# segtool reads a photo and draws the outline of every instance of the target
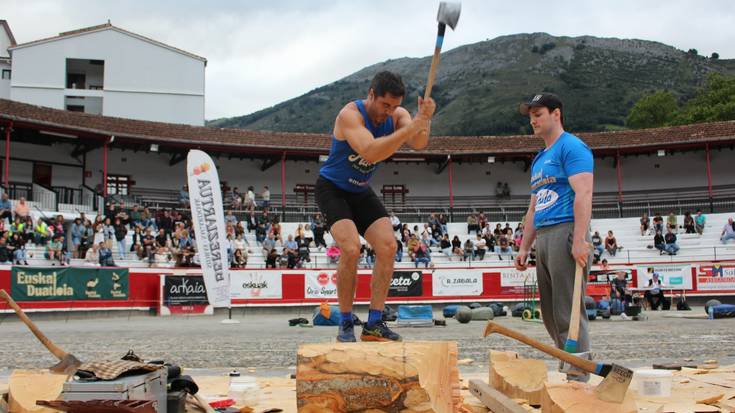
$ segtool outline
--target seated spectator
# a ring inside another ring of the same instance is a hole
[[[147,258],[150,264],[154,262],[155,257],[156,245],[156,237],[153,235],[151,227],[146,227],[145,234],[142,239],[143,258]],[[95,242],[96,245],[99,245],[99,242]],[[95,233],[95,241],[97,237]]]
[[[672,228],[669,228],[667,233],[664,237],[665,243],[665,251],[670,255],[676,255],[680,248],[677,244],[677,237]]]
[[[647,214],[648,213],[643,213],[643,214],[640,220],[640,228],[641,236],[647,235],[646,234],[650,227],[650,220]]]
[[[127,228],[121,220],[120,218],[115,218],[114,232],[114,236],[117,243],[119,256],[121,260],[126,260],[126,248]]]
[[[695,228],[696,232],[700,235],[702,235],[706,224],[706,216],[702,213],[701,209],[698,209],[696,213],[695,219]]]
[[[447,220],[446,216],[442,213],[440,213],[438,217],[438,222],[441,229],[441,233],[444,234],[448,234]]]
[[[72,252],[73,258],[80,258],[79,252],[79,248],[81,244],[82,238],[82,234],[85,228],[80,218],[75,218],[73,223],[72,223],[70,232],[72,244]]]
[[[281,225],[279,219],[275,217],[271,225],[271,230],[270,232],[274,234],[274,238],[282,242],[281,231]]]
[[[475,233],[478,233],[481,229],[479,225],[478,224],[477,216],[473,213],[467,217],[467,234],[470,234],[471,231],[475,231]]]
[[[41,217],[39,217],[33,231],[34,244],[41,246],[46,245],[51,236],[51,232],[48,225],[46,223]]]
[[[321,213],[317,212],[312,222],[312,227],[314,235],[314,242],[315,246],[320,250],[327,247],[324,237],[325,230],[326,224],[324,219]]]
[[[224,217],[224,221],[225,225],[236,225],[238,221],[232,210],[227,210]]]
[[[326,255],[328,258],[330,263],[333,264],[337,264],[339,260],[341,253],[340,249],[339,248],[336,244],[337,243],[333,243],[326,251]]]
[[[646,299],[649,303],[651,310],[656,311],[663,303],[666,299],[663,292],[662,288],[663,286],[658,273],[654,272],[651,279],[648,282],[648,290],[645,291],[644,295]]]
[[[188,208],[190,205],[190,201],[189,196],[188,189],[186,185],[184,185],[181,190],[180,190],[178,199],[179,203],[182,208]]]
[[[593,252],[593,262],[594,264],[598,263],[604,251],[603,242],[601,237],[599,231],[595,231],[591,238],[592,243],[594,251]]]
[[[441,240],[440,244],[440,248],[443,253],[451,260],[451,258],[453,254],[451,242],[450,242],[448,234],[444,234]]]
[[[417,234],[412,234],[407,244],[407,249],[409,257],[409,258],[412,262],[415,261],[415,254],[416,246],[420,243],[416,235]]]
[[[663,219],[660,213],[656,212],[654,217],[653,220],[654,231],[661,231],[663,234],[664,228],[663,223]]]
[[[509,254],[509,259],[513,259],[514,254],[513,253],[513,249],[510,247],[508,239],[505,234],[501,234],[498,241],[498,245],[496,245],[494,251],[498,256],[499,260],[503,260],[502,254]]]
[[[722,231],[720,240],[722,244],[727,244],[728,240],[735,239],[735,223],[732,218],[729,218],[727,223],[724,226]]]
[[[100,260],[99,259],[98,249],[99,247],[96,243],[91,246],[92,247],[87,249],[85,254],[84,261],[84,265],[91,266],[95,266],[99,265]]]
[[[427,269],[430,261],[431,261],[429,253],[429,249],[424,243],[419,243],[414,250],[414,259],[415,267],[418,268],[419,263],[423,263]]]
[[[483,260],[485,256],[486,250],[486,242],[484,238],[482,238],[478,233],[473,243],[474,249],[474,258],[476,259]]]
[[[363,245],[364,249],[365,257],[365,261],[367,268],[373,268],[375,261],[375,252],[374,250],[369,243],[365,243],[367,244]]]
[[[503,186],[501,182],[499,180],[495,188],[495,195],[497,199],[501,199],[503,196]]]
[[[26,202],[25,197],[20,197],[20,199],[15,203],[14,213],[17,221],[19,216],[20,218],[24,219],[30,216],[30,209]]]
[[[258,226],[258,221],[257,216],[256,216],[254,211],[251,211],[246,217],[246,226],[248,233],[249,233],[255,230]]]
[[[435,239],[431,236],[431,232],[423,232],[422,235],[421,242],[427,246],[427,247],[431,247],[436,245],[440,245],[440,243]]]
[[[26,244],[25,238],[16,233],[15,232],[7,242],[9,248],[12,252],[15,264],[18,265],[28,265],[27,259]]]
[[[294,241],[293,236],[289,234],[286,241],[283,245],[283,254],[287,257],[288,261],[287,265],[290,270],[295,267],[298,254],[298,244]]]
[[[524,227],[522,223],[519,223],[514,231],[513,240],[514,251],[518,251],[522,243]]]
[[[403,242],[399,239],[396,240],[397,250],[396,248],[395,262],[402,262],[403,250]]]
[[[658,250],[659,250],[661,256],[665,251],[666,253],[665,239],[663,235],[660,231],[656,231],[656,235],[654,237],[654,247]]]
[[[693,234],[696,233],[694,219],[689,211],[686,211],[684,216],[684,220],[683,225],[684,225],[685,233],[689,234]]]
[[[135,204],[130,212],[129,217],[131,225],[131,226],[135,226],[142,225],[143,223],[142,218],[142,214],[137,204]]]
[[[279,260],[280,256],[275,248],[271,248],[266,257],[266,268],[275,268],[277,267],[277,263]]]
[[[12,222],[12,208],[11,203],[8,197],[7,193],[3,192],[2,196],[0,199],[0,219],[7,219],[8,223]]]
[[[298,252],[298,256],[297,263],[300,268],[303,267],[305,262],[311,262],[309,244],[310,246],[310,238],[303,237],[297,242]]]
[[[431,213],[428,218],[427,221],[426,226],[427,224],[430,228],[431,226],[432,231],[436,228],[434,227],[439,227],[439,222],[437,217],[435,213]]]
[[[307,247],[307,248],[310,247],[314,239],[314,234],[311,228],[311,225],[308,224],[304,226],[304,227],[302,235],[303,239],[304,240]]]
[[[231,207],[236,210],[240,210],[242,207],[242,198],[239,193],[237,187],[234,187],[229,193],[229,200],[230,198]]]
[[[112,267],[116,266],[114,262],[112,250],[108,247],[106,243],[98,243],[98,257],[100,266],[107,267]]]
[[[616,276],[611,282],[611,291],[610,295],[612,300],[616,299],[622,301],[625,307],[630,305],[632,301],[632,295],[631,291],[627,286],[626,271],[617,271]]]
[[[156,230],[157,228],[156,220],[150,211],[148,207],[144,207],[144,208],[141,214],[141,220],[144,228],[153,228],[153,230]]]
[[[58,261],[60,265],[64,265],[64,258],[62,252],[62,242],[60,238],[55,236],[51,241],[46,244],[46,251],[44,257],[49,260],[52,261],[52,265],[56,265],[54,260]]]
[[[79,246],[79,257],[83,257],[86,256],[86,251],[93,245],[94,234],[94,230],[91,221],[82,218],[82,222],[84,222],[84,227],[81,234],[81,242]]]
[[[457,256],[460,260],[462,260],[464,255],[464,252],[462,248],[462,244],[458,236],[456,235],[455,235],[452,240],[451,244],[452,246],[452,250],[453,254]]]
[[[667,217],[667,228],[673,229],[671,230],[676,233],[678,229],[678,226],[677,217],[672,210]]]
[[[407,224],[403,224],[402,226],[401,233],[401,239],[404,244],[407,244],[411,237],[412,233]]]
[[[162,247],[158,247],[155,252],[154,257],[154,261],[150,265],[151,267],[155,267],[157,268],[170,266],[170,262],[172,258],[170,250],[166,245]]]
[[[5,236],[1,236],[3,237],[0,237],[0,264],[6,264],[10,262],[11,260],[11,251],[8,245],[7,239]]]
[[[473,258],[474,254],[474,245],[472,241],[468,238],[465,242],[463,246],[463,261],[466,261],[469,257],[470,261]]]
[[[615,256],[617,251],[619,248],[616,239],[613,234],[613,230],[609,230],[608,233],[607,237],[605,239],[605,248],[610,256]]]
[[[485,227],[488,223],[488,222],[485,216],[484,212],[481,211],[478,215],[477,219],[479,227],[481,228]]]
[[[247,258],[243,253],[244,250],[237,249],[234,254],[233,257],[233,261],[231,264],[233,268],[245,268],[247,265]]]
[[[502,196],[507,199],[510,198],[511,194],[511,191],[507,182],[505,182],[502,189]]]
[[[602,259],[602,260],[600,264],[600,270],[605,271],[609,271],[610,269],[610,267],[607,259]]]
[[[271,232],[267,237],[261,244],[263,251],[263,256],[267,256],[270,252],[270,251],[276,247],[276,241],[274,236]]]

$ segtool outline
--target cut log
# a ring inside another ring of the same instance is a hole
[[[459,372],[457,368],[457,342],[438,342],[338,343],[306,344],[299,347],[297,360],[296,386],[298,411],[302,413],[309,412],[341,413],[354,412],[453,413],[459,411],[462,404],[460,393]]]
[[[63,375],[52,374],[47,370],[14,370],[9,379],[9,408],[11,412],[18,413],[56,413],[57,410],[50,408],[36,405],[36,400],[56,400],[61,393],[63,385],[67,377]]]
[[[630,392],[627,393],[623,403],[615,403],[602,401],[597,398],[595,391],[595,386],[577,382],[570,382],[561,384],[546,384],[542,393],[542,397],[541,410],[545,413],[588,413],[592,412],[601,413],[637,413],[637,409],[636,404]]]
[[[535,406],[541,404],[541,394],[543,393],[544,383],[548,379],[547,372],[547,368],[545,362],[541,360],[527,359],[520,358],[517,353],[511,352],[506,352],[490,351],[490,371],[489,382],[491,386],[512,399],[524,399],[528,401],[528,404]]]

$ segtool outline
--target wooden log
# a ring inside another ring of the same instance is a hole
[[[47,370],[14,370],[11,375],[9,381],[9,411],[16,413],[55,413],[58,411],[52,408],[35,405],[37,400],[56,400],[61,393],[63,385],[67,378],[63,375],[52,374]]]
[[[297,408],[300,413],[319,412],[330,413],[344,413],[351,412],[454,413],[459,411],[462,403],[460,392],[459,372],[457,368],[457,342],[438,342],[334,343],[308,344],[299,347],[297,359],[296,387],[297,393]]]
[[[541,360],[527,359],[520,358],[517,353],[511,352],[506,352],[490,351],[490,371],[489,382],[491,386],[512,399],[526,399],[530,405],[536,406],[541,404],[541,399],[544,387],[544,382],[548,380],[547,369],[545,362]]]
[[[545,413],[588,413],[592,412],[601,413],[637,413],[637,406],[630,392],[627,393],[623,403],[615,403],[602,401],[597,398],[595,391],[595,386],[583,383],[575,382],[552,384],[546,383],[542,393],[541,410]]]

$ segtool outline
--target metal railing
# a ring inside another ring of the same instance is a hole
[[[58,211],[58,194],[53,190],[36,183],[32,184],[33,201],[40,205],[44,210],[51,211]]]

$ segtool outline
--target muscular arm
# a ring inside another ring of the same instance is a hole
[[[430,136],[431,123],[428,121],[428,127],[424,130],[420,131],[406,141],[406,142],[413,150],[420,150],[425,148],[428,144],[429,134]],[[412,121],[410,114],[403,107],[396,110],[396,116],[397,120],[396,125],[396,129],[400,129],[409,125]]]
[[[536,195],[531,193],[531,197],[529,207],[525,216],[522,243],[519,249],[526,251],[529,251],[536,237],[536,229],[534,223],[534,217],[536,201]]]
[[[589,252],[586,241],[586,235],[589,230],[591,215],[593,184],[593,174],[588,172],[584,172],[569,177],[568,179],[571,186],[575,193],[575,199],[573,208],[574,212],[573,248],[572,252],[576,260],[584,267],[586,263]],[[586,251],[583,257],[582,251]]]

